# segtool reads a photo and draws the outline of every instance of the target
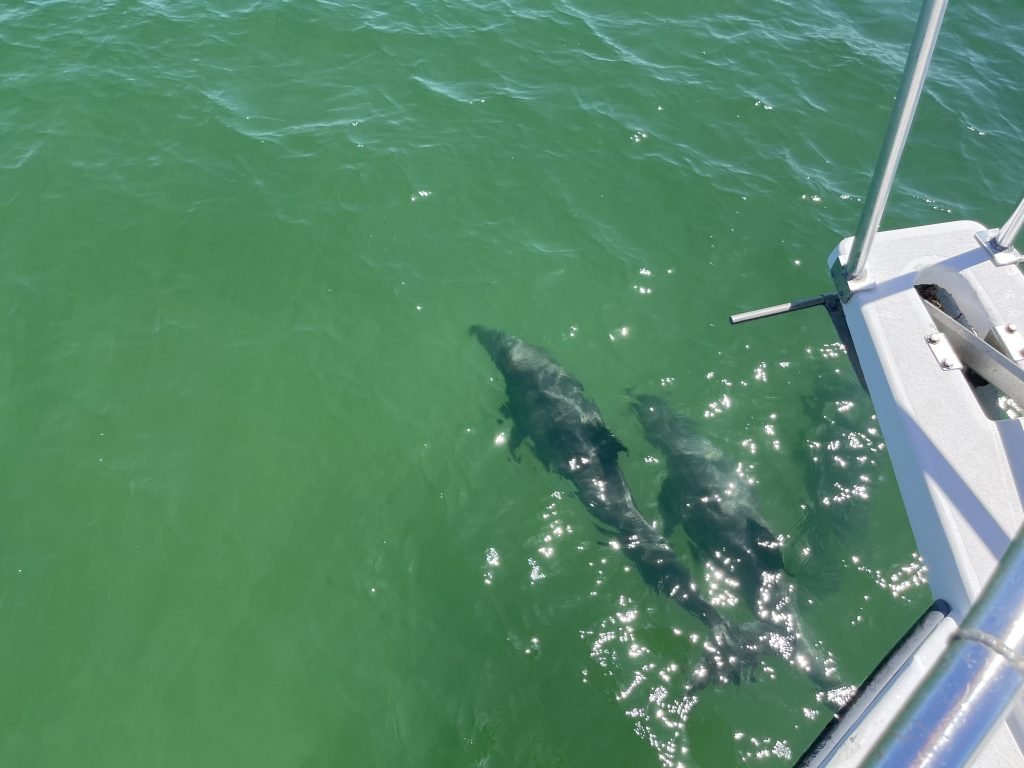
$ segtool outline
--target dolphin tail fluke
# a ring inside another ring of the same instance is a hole
[[[712,686],[725,685],[736,685],[756,681],[765,669],[759,648],[763,643],[763,628],[759,622],[737,625],[732,625],[724,621],[710,625],[710,632],[704,643],[703,657],[687,685],[690,693]]]
[[[756,620],[742,624],[730,624],[724,621],[709,621],[709,633],[704,643],[703,657],[688,684],[688,690],[692,693],[711,686],[742,684],[755,681],[763,675],[771,674],[770,657],[779,651],[774,646],[780,639],[791,648],[788,653],[781,654],[784,660],[805,675],[821,694],[827,694],[841,686],[830,659],[804,637],[799,628],[794,632],[787,632],[769,622]]]

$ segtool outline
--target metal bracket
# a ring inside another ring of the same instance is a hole
[[[1000,248],[994,243],[1000,231],[996,229],[978,231],[975,235],[976,240],[987,250],[994,263],[998,266],[1007,266],[1014,265],[1022,261],[1024,256],[1011,245],[1005,248]]]
[[[977,373],[1018,403],[1024,402],[1024,371],[999,351],[929,303],[923,302],[936,327],[942,329],[942,335],[949,337],[950,344],[956,351],[959,357]]]
[[[846,263],[850,255],[844,254],[836,258],[831,267],[830,272],[833,282],[837,290],[837,294],[842,303],[848,302],[854,292],[871,289],[877,284],[866,270],[859,278],[850,279],[846,271]]]
[[[986,339],[992,346],[998,349],[1015,362],[1024,361],[1024,333],[1013,322],[1000,325],[993,326],[992,331]]]
[[[950,371],[963,369],[963,364],[944,334],[936,331],[930,333],[925,336],[925,340],[936,361],[942,369]]]

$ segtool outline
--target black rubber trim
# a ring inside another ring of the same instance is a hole
[[[807,749],[796,764],[794,768],[818,768],[828,759],[887,685],[914,654],[932,632],[950,612],[951,608],[944,600],[939,599],[934,602],[910,628],[876,667],[853,696]]]

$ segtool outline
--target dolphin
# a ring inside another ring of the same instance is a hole
[[[617,538],[622,551],[653,590],[666,596],[703,623],[721,640],[730,635],[727,622],[716,609],[697,592],[690,572],[665,541],[638,510],[616,458],[625,448],[607,427],[597,407],[584,394],[583,385],[563,368],[546,352],[506,333],[473,325],[470,331],[480,342],[504,377],[508,401],[504,412],[512,419],[514,427],[509,444],[513,452],[527,437],[536,456],[547,469],[567,479],[575,486],[579,499],[605,530]]]
[[[690,420],[676,412],[660,397],[632,394],[630,406],[650,443],[665,456],[667,475],[659,495],[659,506],[665,523],[666,537],[678,525],[682,525],[689,539],[692,553],[698,561],[707,563],[713,560],[739,583],[739,591],[751,611],[755,612],[765,575],[771,577],[785,570],[781,539],[774,534],[757,510],[751,487],[737,472],[737,463],[730,460],[712,441],[700,434]]]
[[[781,579],[786,569],[781,538],[774,533],[757,510],[751,486],[737,473],[737,466],[709,439],[699,433],[692,421],[676,412],[660,397],[630,393],[630,407],[640,424],[648,441],[666,457],[667,476],[659,494],[659,505],[668,532],[681,523],[687,535],[693,555],[699,561],[719,566],[731,576],[748,608],[758,619],[752,626],[761,628],[761,638],[771,637],[770,646],[785,647],[784,658],[803,670],[823,692],[836,684],[834,662],[828,654],[824,657],[807,638],[800,618],[793,608],[792,592]]]

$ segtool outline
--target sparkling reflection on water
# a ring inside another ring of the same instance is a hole
[[[791,503],[777,538],[787,564],[786,572],[762,571],[755,606],[744,607],[736,559],[717,549],[704,562],[693,558],[684,525],[670,539],[678,555],[690,564],[699,584],[690,585],[738,624],[758,618],[760,628],[744,647],[751,655],[740,670],[734,650],[685,614],[660,607],[631,572],[616,540],[600,542],[574,493],[554,489],[538,518],[535,555],[526,559],[531,583],[547,577],[541,564],[547,563],[559,574],[582,567],[591,572],[590,598],[613,609],[580,629],[579,678],[585,685],[608,679],[634,732],[651,746],[664,766],[693,765],[693,717],[704,709],[715,711],[736,692],[748,701],[732,701],[728,721],[736,727],[726,761],[792,761],[854,692],[864,667],[852,672],[843,651],[816,637],[815,607],[828,604],[830,619],[852,627],[862,623],[871,600],[892,600],[914,606],[927,596],[926,572],[919,555],[885,568],[869,567],[872,486],[889,468],[876,420],[862,393],[849,390],[851,377],[841,344],[830,343],[806,350],[801,360],[757,361],[750,374],[733,380],[708,371],[704,378],[721,392],[707,403],[699,420],[709,435],[714,435],[714,421],[738,410],[747,411],[745,435],[731,445],[715,446],[714,459],[736,458],[732,473],[715,492],[696,501],[727,506],[741,487],[758,492],[761,471],[772,471],[764,456],[796,453],[803,474],[792,487],[805,487],[807,496]],[[773,411],[765,414],[756,390],[776,375],[800,378],[809,372],[818,377],[810,392],[785,408],[801,407],[811,416],[803,427],[791,428]],[[798,714],[793,738],[755,726],[765,697],[786,699],[786,709]],[[632,471],[644,495],[664,478],[664,458],[641,445]],[[502,558],[493,547],[484,554],[483,584],[490,586]],[[643,512],[657,529],[663,525],[655,505],[648,501]],[[659,380],[661,393],[671,398],[677,381],[669,376]],[[829,684],[812,686],[805,675],[818,672]],[[522,652],[538,653],[541,641],[533,637]],[[621,584],[629,584],[633,592],[619,591]],[[859,599],[850,599],[852,591],[860,589]]]

